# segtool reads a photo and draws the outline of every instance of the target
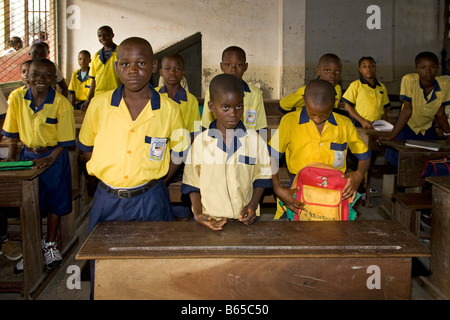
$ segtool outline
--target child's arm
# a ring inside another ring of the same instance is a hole
[[[276,173],[272,175],[272,177],[273,189],[275,193],[281,201],[285,204],[287,208],[293,212],[298,212],[298,209],[302,209],[304,205],[293,197],[294,195],[298,190],[298,188],[292,189],[283,188],[279,180],[278,173]]]
[[[55,161],[64,149],[64,147],[58,146],[57,146],[49,156],[32,160],[34,163],[33,169],[43,168],[44,167],[51,166]]]
[[[412,114],[412,106],[411,102],[405,101],[403,101],[403,106],[402,110],[401,110],[397,120],[391,133],[389,136],[382,136],[378,138],[378,141],[387,140],[395,140],[398,135],[405,126],[409,120]]]
[[[64,79],[60,81],[58,84],[60,87],[62,91],[62,95],[64,95],[67,99],[68,95],[68,87]]]
[[[14,161],[16,160],[17,148],[17,143],[19,139],[17,138],[10,138],[8,151],[8,155],[6,160],[4,161]]]
[[[76,97],[75,92],[74,92],[70,94],[70,101],[73,107],[77,106],[76,105]]]
[[[165,184],[167,185],[167,184],[175,173],[176,173],[179,168],[180,168],[181,164],[178,164],[178,165],[173,162],[172,157],[170,161],[168,173],[164,179]]]
[[[363,128],[369,129],[373,129],[373,127],[372,123],[371,123],[360,116],[353,106],[345,102],[344,108],[348,113],[349,111],[350,116],[355,119],[361,124]]]
[[[445,109],[444,107],[440,107],[435,117],[436,120],[438,124],[443,131],[443,132],[447,134],[450,133],[450,127],[445,113]],[[447,142],[450,142],[450,136],[447,136],[446,139]]]
[[[252,198],[248,204],[242,209],[241,214],[239,218],[239,221],[246,225],[249,225],[255,222],[256,218],[256,211],[257,207],[265,189],[263,188],[254,188]]]
[[[342,176],[347,179],[347,183],[343,190],[343,199],[350,198],[351,203],[356,198],[357,190],[364,178],[367,171],[368,171],[371,161],[370,157],[367,159],[359,161],[357,171],[348,172]]]
[[[222,230],[222,227],[226,224],[227,220],[226,218],[221,218],[219,221],[207,215],[202,213],[201,194],[197,192],[190,192],[189,194],[192,205],[193,212],[195,221],[200,224],[206,226],[212,230],[217,231]]]
[[[86,111],[92,98],[94,97],[95,89],[96,85],[95,80],[96,79],[92,78],[89,92],[88,97],[88,98],[80,107],[81,110]]]

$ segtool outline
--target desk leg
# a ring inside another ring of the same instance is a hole
[[[22,180],[22,206],[20,209],[21,233],[24,264],[24,295],[25,299],[29,299],[32,291],[35,290],[41,279],[44,273],[43,268],[44,261],[41,246],[41,219],[39,209],[39,201],[38,178],[36,178],[30,181]]]

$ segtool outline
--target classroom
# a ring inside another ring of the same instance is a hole
[[[3,127],[0,140],[0,237],[5,233],[0,252],[0,300],[291,300],[448,300],[450,296],[448,215],[450,211],[450,72],[450,0],[348,0],[168,1],[138,0],[127,3],[116,0],[5,0],[0,7],[0,117]],[[53,214],[52,201],[43,200],[46,180],[56,166],[72,179],[57,200],[65,196],[70,209]],[[300,170],[318,163],[322,189],[313,201],[292,190],[300,185]],[[36,70],[53,70],[50,64],[56,67],[43,95],[38,95],[42,80]],[[41,117],[45,123],[37,138],[22,126]],[[15,116],[16,109],[36,102],[43,102],[35,111],[25,107],[32,120]],[[330,169],[340,178],[339,203],[331,205],[334,192]],[[36,117],[46,105],[57,106],[59,111]],[[358,100],[356,85],[373,95]],[[319,108],[318,92],[333,102]],[[29,63],[28,84],[23,81],[23,62]],[[360,106],[373,102],[378,110],[371,113]],[[183,110],[193,105],[195,110],[189,120]],[[44,42],[44,57],[35,55]],[[53,134],[51,144],[38,144]],[[235,120],[224,120],[229,109]],[[389,128],[381,130],[375,126],[382,122]],[[327,209],[313,209],[321,201]],[[177,83],[166,76],[177,73]],[[173,135],[179,128],[183,131],[176,140]],[[160,267],[161,275],[148,271]],[[221,160],[212,164],[203,159]]]

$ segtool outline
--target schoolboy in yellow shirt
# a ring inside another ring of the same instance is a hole
[[[373,129],[372,122],[378,120],[382,119],[386,120],[387,116],[386,110],[390,107],[390,103],[387,91],[385,85],[377,80],[376,75],[376,63],[373,57],[362,57],[358,62],[359,67],[360,79],[352,82],[344,94],[342,98],[345,104],[344,108],[349,114],[356,127],[361,127],[369,129]]]
[[[69,94],[71,94],[70,100],[75,110],[81,110],[81,105],[87,100],[88,100],[90,88],[92,80],[88,75],[89,75],[91,56],[88,50],[81,50],[78,55],[78,61],[80,68],[72,73],[71,80],[69,86]]]
[[[89,76],[92,80],[90,89],[87,101],[81,105],[81,110],[86,110],[88,107],[91,99],[95,96],[108,91],[118,88],[121,84],[120,78],[115,69],[115,64],[117,60],[117,54],[118,46],[113,42],[114,34],[112,28],[109,26],[103,26],[98,29],[97,34],[99,41],[104,47],[94,54],[89,72]]]
[[[349,118],[333,112],[335,100],[335,88],[328,82],[320,79],[311,81],[306,87],[304,96],[305,108],[289,113],[283,117],[277,130],[269,143],[271,152],[273,169],[273,188],[275,193],[279,198],[291,211],[296,212],[302,207],[301,203],[294,199],[293,195],[297,190],[283,188],[280,184],[276,165],[284,153],[286,156],[286,161],[289,173],[294,176],[307,165],[314,162],[321,162],[332,166],[343,172],[343,177],[347,179],[347,183],[343,191],[343,197],[354,199],[358,188],[370,165],[371,152],[361,139],[357,130]],[[347,172],[346,159],[349,148],[358,160],[358,169],[353,172]],[[281,218],[283,212],[279,206],[275,219]]]
[[[244,112],[241,120],[247,128],[254,129],[258,131],[267,129],[267,121],[263,98],[261,90],[255,86],[244,81],[243,76],[248,68],[248,64],[246,60],[246,52],[241,48],[236,46],[232,46],[225,49],[222,54],[222,60],[220,64],[220,68],[224,74],[232,74],[242,81],[244,89]],[[205,130],[209,125],[215,118],[214,114],[209,108],[205,107],[202,116],[202,126]],[[210,95],[209,90],[205,93],[204,106],[207,106],[210,99]]]
[[[321,56],[315,71],[319,79],[327,81],[335,87],[335,103],[334,108],[337,110],[342,97],[342,89],[340,84],[341,80],[342,66],[342,61],[337,55],[330,53]],[[295,92],[283,98],[279,101],[278,109],[284,114],[285,114],[294,110],[298,110],[304,107],[305,105],[303,97],[306,86],[301,87]]]
[[[433,125],[434,119],[443,131],[447,141],[450,141],[450,127],[445,114],[445,107],[450,105],[450,83],[442,76],[437,76],[439,68],[439,59],[433,52],[421,52],[416,57],[415,61],[416,69],[416,73],[407,74],[402,78],[400,94],[400,98],[402,101],[402,107],[391,134],[388,136],[379,137],[379,141],[388,140],[438,140],[439,138]],[[398,152],[392,148],[386,147],[385,158],[391,165],[398,167]]]
[[[241,120],[245,105],[242,81],[231,74],[222,74],[213,78],[210,85],[210,99],[208,107],[214,114],[216,119],[210,123],[209,128],[196,137],[189,151],[186,161],[183,179],[182,192],[190,195],[195,221],[213,230],[221,230],[226,223],[228,219],[236,219],[246,225],[253,223],[259,215],[259,203],[265,188],[271,187],[271,177],[270,158],[265,140],[253,129],[246,128]]]
[[[40,211],[48,213],[47,221],[48,225],[47,236],[43,242],[43,250],[45,262],[48,269],[53,269],[62,265],[62,257],[57,247],[56,238],[61,215],[72,213],[71,170],[69,156],[67,147],[75,146],[75,124],[72,106],[66,98],[52,88],[55,77],[55,65],[47,59],[33,60],[30,66],[29,73],[30,88],[26,92],[24,96],[17,94],[12,97],[2,131],[3,135],[10,138],[15,142],[20,138],[24,145],[18,160],[30,160],[34,162],[33,168],[49,168],[39,175],[39,199]],[[11,148],[8,159],[14,159],[16,153],[15,148]]]

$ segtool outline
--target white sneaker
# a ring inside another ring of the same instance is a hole
[[[57,250],[57,246],[56,242],[46,242],[43,249],[44,257],[47,268],[51,270],[56,268],[62,265],[62,257],[58,249]]]
[[[14,274],[18,274],[23,273],[23,259],[21,259],[16,265],[13,270]]]

